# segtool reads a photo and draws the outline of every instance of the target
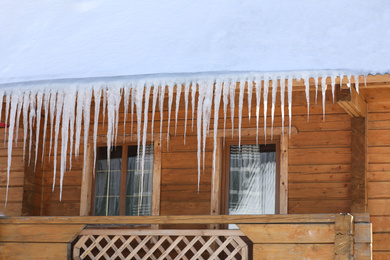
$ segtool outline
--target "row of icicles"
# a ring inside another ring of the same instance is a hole
[[[119,111],[120,103],[124,102],[124,119],[123,126],[125,130],[128,113],[133,125],[133,115],[136,114],[137,128],[137,141],[138,147],[145,146],[149,126],[152,140],[153,138],[154,119],[157,103],[160,111],[160,140],[162,132],[164,97],[168,91],[168,127],[167,134],[169,143],[171,112],[176,88],[175,113],[175,123],[177,120],[181,95],[184,95],[185,119],[184,144],[187,127],[187,113],[190,102],[192,110],[192,128],[194,124],[194,114],[196,110],[198,177],[198,187],[201,169],[201,154],[205,155],[206,138],[210,128],[212,106],[214,102],[214,137],[213,170],[215,166],[219,109],[222,100],[224,115],[224,132],[226,127],[228,104],[230,103],[232,127],[233,131],[236,89],[237,85],[239,89],[239,100],[238,104],[239,118],[239,143],[241,139],[241,127],[243,103],[245,92],[251,98],[254,93],[256,102],[256,127],[259,132],[259,123],[261,100],[261,92],[264,111],[264,134],[266,136],[268,96],[271,90],[271,129],[273,125],[277,92],[280,91],[280,98],[282,122],[282,128],[284,124],[285,92],[287,86],[287,98],[289,118],[289,127],[291,132],[293,79],[304,81],[308,111],[309,116],[309,78],[313,76],[282,74],[252,74],[235,78],[227,75],[220,78],[212,78],[170,81],[166,80],[139,80],[105,83],[55,84],[45,84],[29,87],[20,87],[0,88],[0,97],[5,97],[5,119],[1,119],[2,107],[0,105],[0,120],[5,120],[5,124],[10,126],[5,128],[5,140],[8,132],[8,152],[6,204],[7,205],[12,153],[12,141],[18,142],[18,129],[21,116],[23,117],[24,134],[23,157],[25,159],[26,140],[29,140],[28,152],[30,164],[33,135],[32,128],[36,126],[35,145],[35,168],[37,161],[42,111],[44,114],[43,119],[43,140],[50,139],[49,156],[53,152],[54,167],[53,186],[54,191],[56,176],[58,139],[61,132],[60,189],[60,201],[62,197],[63,178],[66,171],[67,160],[69,159],[69,170],[72,166],[72,156],[79,156],[82,128],[84,132],[84,179],[87,156],[87,145],[89,141],[89,133],[92,99],[94,99],[93,143],[94,147],[94,165],[96,165],[96,153],[98,121],[100,113],[103,113],[103,118],[107,117],[107,154],[109,159],[111,147],[116,144],[117,134],[119,126]],[[322,91],[324,117],[325,115],[325,93],[327,89],[326,79],[330,73],[314,76],[316,92],[320,84]],[[330,76],[332,93],[334,98],[336,77],[342,78],[346,75],[350,84],[351,80],[351,74],[338,72]],[[142,110],[148,111],[150,99],[152,103],[152,120],[148,127],[148,112],[144,113],[144,117],[142,121]],[[142,149],[141,160],[141,173],[143,177],[143,161],[145,149]],[[359,83],[357,74],[354,78],[357,91]],[[248,101],[249,117],[252,105],[249,97]],[[46,145],[43,141],[43,150]]]

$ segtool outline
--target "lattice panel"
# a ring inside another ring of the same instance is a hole
[[[144,260],[148,259],[157,260],[164,259],[177,260],[181,259],[188,260],[224,259],[239,260],[244,260],[248,259],[248,246],[240,237],[241,234],[239,230],[120,230],[116,229],[110,230],[104,229],[100,230],[96,229],[92,230],[86,229],[81,232],[73,249],[73,259],[131,259]]]

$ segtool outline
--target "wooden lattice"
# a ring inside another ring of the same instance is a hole
[[[131,259],[144,260],[148,259],[157,260],[165,259],[176,260],[182,259],[187,260],[225,259],[238,260],[244,260],[248,259],[248,246],[240,237],[243,233],[239,230],[140,230],[108,229],[84,229],[79,235],[73,249],[73,259]]]

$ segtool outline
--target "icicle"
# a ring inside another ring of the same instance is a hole
[[[203,129],[203,173],[205,169],[205,156],[206,140],[209,129],[211,117],[211,113],[212,103],[213,97],[214,83],[212,80],[208,80],[210,81],[205,82],[203,86],[205,94],[204,96],[202,113]]]
[[[17,147],[18,140],[18,136],[19,128],[20,118],[22,110],[23,104],[23,94],[20,93],[18,96],[19,99],[18,100],[17,115],[15,131],[15,139],[14,137],[15,144]]]
[[[59,91],[57,94],[56,113],[55,131],[54,132],[55,135],[54,140],[54,164],[53,169],[54,173],[53,178],[53,191],[54,191],[56,179],[56,167],[57,161],[58,141],[58,137],[60,124],[62,111],[63,107],[64,97],[65,93],[63,91]]]
[[[42,108],[43,98],[43,90],[39,90],[37,96],[37,108],[36,127],[37,131],[36,129],[35,152],[35,157],[34,172],[36,169],[37,160],[38,154],[38,150],[40,131],[40,125]]]
[[[307,110],[307,120],[309,123],[309,117],[310,113],[309,115],[310,105],[310,88],[309,79],[310,78],[306,77],[302,79],[304,79],[305,90],[306,94]]]
[[[152,114],[151,131],[151,141],[153,141],[154,127],[155,112],[157,101],[158,95],[158,91],[159,89],[158,84],[153,84],[153,99]]]
[[[247,80],[248,84],[248,93],[247,91],[248,97],[248,110],[249,124],[250,122],[251,116],[252,100],[253,84],[253,80],[251,79],[249,79]]]
[[[170,126],[171,112],[173,100],[174,85],[175,84],[171,83],[166,84],[168,85],[168,121],[167,138],[167,152],[169,149],[169,141],[170,137],[169,136],[170,130]]]
[[[45,152],[46,138],[47,131],[47,127],[49,115],[50,96],[50,92],[48,90],[44,95],[44,114],[45,112],[44,127],[43,139],[42,152],[42,168],[43,166],[44,156]]]
[[[193,130],[194,120],[195,104],[195,98],[196,94],[197,84],[196,82],[192,82],[191,90],[191,94],[192,108],[192,132]]]
[[[144,82],[138,82],[137,86],[136,84],[135,102],[137,118],[137,147],[138,147],[137,152],[137,156],[139,159],[139,151],[141,139],[141,133],[142,113],[142,104],[144,92],[145,84]],[[147,111],[144,112],[147,113]]]
[[[352,90],[352,86],[351,82],[352,84],[351,79],[351,75],[348,75],[347,78],[348,78],[348,82],[347,85],[350,90],[351,92]]]
[[[277,77],[276,76],[272,78],[272,99],[271,116],[271,141],[273,138],[273,132],[274,118],[276,102],[277,89],[278,83]]]
[[[9,122],[10,128],[9,126],[8,146],[7,175],[7,184],[6,191],[5,206],[7,205],[8,199],[9,184],[10,178],[10,174],[12,158],[12,152],[13,138],[15,123],[15,117],[18,104],[19,96],[21,93],[18,91],[17,93],[13,93],[11,104],[11,110],[9,118]]]
[[[245,86],[245,80],[243,79],[241,79],[240,84],[239,101],[239,147],[241,144],[241,132],[242,116],[243,102],[244,98]]]
[[[185,117],[184,128],[185,126],[184,133],[184,145],[186,142],[186,137],[187,125],[187,121],[188,105],[188,98],[189,94],[190,84],[191,83],[187,82],[185,84],[185,97],[184,95],[185,101]]]
[[[28,165],[30,165],[31,159],[31,153],[32,145],[33,133],[32,131],[33,127],[34,117],[36,117],[36,94],[34,91],[30,96],[30,105],[29,124],[29,130],[30,128],[29,135],[29,156]]]
[[[335,90],[336,80],[336,76],[332,75],[331,78],[331,88],[332,94],[333,104],[335,100]]]
[[[318,81],[319,81],[318,77],[314,77],[315,85],[315,104],[317,104],[318,92]]]
[[[367,87],[367,75],[364,75],[364,79],[365,87]]]
[[[0,97],[3,102],[4,98],[5,92],[2,90],[0,90]],[[2,118],[2,113],[3,105],[1,105],[0,108],[0,122]]]
[[[269,76],[265,76],[264,81],[263,98],[264,117],[264,131],[265,139],[266,141],[267,133],[266,127],[267,125],[267,114],[268,100],[269,82]]]
[[[70,138],[70,145],[69,150],[70,148],[69,157],[69,170],[71,170],[72,166],[72,156],[73,152],[74,136],[75,119],[76,107],[77,92],[76,90],[72,90],[72,97],[70,101],[70,105],[69,110],[70,117],[69,121],[70,135],[69,140]]]
[[[326,80],[326,76],[322,76],[321,84],[322,88],[322,97],[323,113],[323,120],[325,123],[325,110],[326,94],[327,87]]]
[[[117,135],[117,123],[118,119],[119,105],[121,98],[121,88],[118,86],[112,86],[111,88],[107,90],[107,146],[107,157],[109,161],[111,148],[112,147]],[[136,127],[138,128],[137,135],[140,135],[140,124]],[[139,107],[137,105],[137,116]],[[138,92],[138,87],[137,89],[137,94]],[[141,98],[141,103],[142,101],[142,96]],[[143,87],[140,88],[143,89]],[[88,138],[88,136],[85,137]],[[142,95],[143,91],[141,94]],[[84,115],[87,116],[89,115]]]
[[[259,79],[256,79],[255,85],[256,89],[256,144],[258,144],[259,127],[260,105],[261,107],[261,90],[262,86],[261,81],[263,80]]]
[[[94,162],[93,174],[95,174],[96,161],[97,141],[97,134],[99,118],[100,108],[101,98],[101,94],[102,92],[100,88],[96,87],[94,87],[93,90],[95,106],[94,123],[93,144],[94,142]],[[85,177],[85,168],[87,167],[84,167],[83,176],[83,181]]]
[[[7,131],[8,127],[7,128],[9,113],[9,111],[11,99],[11,94],[9,90],[6,94],[6,109],[5,116],[5,120],[4,124],[5,122],[4,133],[5,131],[4,138],[4,143],[5,145],[7,135]]]
[[[283,75],[280,79],[280,92],[281,108],[282,126],[282,133],[284,136],[284,121],[285,113],[284,109],[285,103],[285,79]]]
[[[355,83],[355,88],[358,94],[359,92],[359,75],[354,75]]]
[[[291,136],[291,132],[292,114],[292,96],[293,82],[293,78],[294,77],[290,76],[288,78],[288,88],[287,86],[288,92],[288,101],[289,119],[289,136]]]
[[[161,83],[160,90],[159,101],[160,119],[160,142],[161,144],[162,135],[163,117],[163,109],[165,93],[165,83]]]
[[[151,87],[150,85],[146,85],[145,88],[145,98],[144,117],[143,135],[142,140],[142,148],[141,167],[141,174],[140,193],[141,195],[139,204],[142,205],[143,184],[144,180],[144,163],[146,148],[147,131],[148,117],[148,113],[150,94]]]
[[[233,80],[233,82],[229,82],[229,86],[230,92],[229,94],[230,98],[231,118],[232,130],[232,139],[234,135],[234,121],[235,99],[236,81]]]
[[[75,116],[71,114],[72,110],[72,105],[74,109],[74,104],[72,104],[72,99],[76,99],[76,90],[73,88],[69,88],[64,95],[63,110],[62,114],[61,133],[61,150],[60,173],[60,202],[62,199],[62,194],[63,180],[66,167],[67,157],[67,152],[69,137],[69,129],[70,117],[71,117]]]
[[[118,130],[119,120],[119,110],[122,97],[122,88],[118,88],[116,92],[115,91],[114,102],[114,113],[115,117],[114,120],[115,120],[113,125],[114,127],[113,131],[114,133],[114,141],[116,147],[117,143]]]
[[[342,74],[339,76],[340,80],[340,91],[342,88],[343,75]]]
[[[213,159],[213,172],[212,177],[213,185],[214,187],[215,173],[216,160],[217,142],[218,138],[217,137],[218,129],[219,113],[221,97],[222,89],[222,84],[221,80],[217,80],[215,85],[214,102],[214,128],[213,126],[214,133],[213,131],[214,136],[214,140]]]
[[[82,121],[83,111],[85,95],[86,94],[84,90],[85,89],[80,89],[77,94],[77,108],[76,113],[77,111],[76,118],[76,123],[75,150],[75,156],[78,157],[79,155],[80,141],[81,137]]]
[[[105,122],[105,118],[107,103],[107,88],[105,87],[102,89],[103,91],[102,95],[103,93],[103,127],[104,129]]]
[[[131,105],[130,103],[131,109],[131,140],[133,140],[133,114],[135,99],[136,86],[132,86],[131,91],[131,100],[130,98]]]
[[[124,126],[123,131],[124,129],[123,135],[125,138],[126,130],[126,124],[128,111],[128,107],[130,98],[130,85],[129,87],[128,85],[124,87],[124,94],[123,92],[124,100],[124,122],[123,120],[124,125],[122,126]]]
[[[53,130],[55,122],[54,121],[55,116],[57,107],[56,109],[57,102],[56,104],[57,95],[58,95],[56,91],[52,91],[54,92],[51,92],[50,103],[50,114],[51,130],[50,141],[49,156],[49,160],[50,162],[50,157],[52,148],[53,134]],[[24,107],[24,105],[22,106]],[[22,109],[24,110],[24,108]],[[24,113],[24,111],[22,112]],[[27,109],[28,111],[28,108]]]
[[[226,125],[227,111],[227,107],[229,102],[229,98],[230,86],[228,82],[223,82],[223,98],[224,116],[224,132],[223,139],[225,142]]]
[[[176,137],[177,129],[177,121],[179,109],[180,99],[182,89],[182,85],[181,84],[177,84],[176,101],[175,122],[175,135]]]
[[[197,149],[198,169],[198,190],[199,192],[200,182],[200,173],[201,157],[201,153],[200,155],[201,150],[202,132],[201,134],[202,120],[203,102],[205,93],[205,89],[201,83],[199,82],[198,98],[197,115]]]

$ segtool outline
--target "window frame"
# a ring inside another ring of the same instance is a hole
[[[224,149],[223,154],[222,176],[221,181],[221,210],[222,214],[229,215],[228,209],[229,205],[228,206],[229,200],[229,188],[230,166],[230,146],[239,144],[239,140],[226,140]],[[280,181],[281,177],[280,170],[280,141],[278,136],[272,140],[267,140],[266,144],[275,144],[276,160],[276,171],[275,178],[276,176],[275,185],[275,214],[280,214],[280,196],[281,198],[280,189]],[[241,145],[256,144],[256,141],[251,138],[241,139]],[[263,141],[257,144],[261,145],[265,144],[264,139]]]
[[[221,190],[223,185],[222,180],[224,173],[223,171],[224,153],[225,148],[223,144],[230,139],[234,139],[238,140],[239,132],[236,128],[233,132],[227,131],[225,133],[224,129],[219,129],[217,132],[217,138],[216,159],[215,157],[216,163],[212,179],[210,213],[210,215],[220,215],[225,213],[221,210],[225,202],[224,201]],[[274,140],[279,139],[279,146],[280,152],[278,157],[279,161],[280,189],[279,187],[279,214],[288,214],[288,146],[290,135],[294,135],[298,133],[297,127],[291,125],[291,132],[289,133],[288,129],[284,129],[281,127],[273,127]],[[264,140],[264,128],[243,128],[241,131],[242,140],[250,139],[256,141],[256,136],[260,141]],[[209,226],[213,229],[218,228],[218,224]],[[270,136],[271,128],[267,128],[268,137]],[[213,137],[213,132],[208,135]],[[267,138],[267,142],[271,142],[271,140]]]
[[[93,173],[94,167],[94,145],[89,142],[87,149],[87,160],[84,169],[85,174],[83,179],[81,188],[80,211],[80,216],[94,216],[95,178]],[[160,189],[161,181],[161,145],[160,141],[147,142],[146,143],[154,146],[153,159],[152,201],[151,215],[154,216],[160,215],[160,196],[161,187]],[[127,163],[122,163],[121,171],[121,183],[119,211],[119,216],[125,216],[125,199],[120,199],[126,197],[126,185]],[[128,146],[134,146],[139,145],[135,142],[118,142],[122,148],[122,162],[125,155],[126,160],[127,162]],[[107,145],[102,142],[97,143],[97,147],[102,147]]]

